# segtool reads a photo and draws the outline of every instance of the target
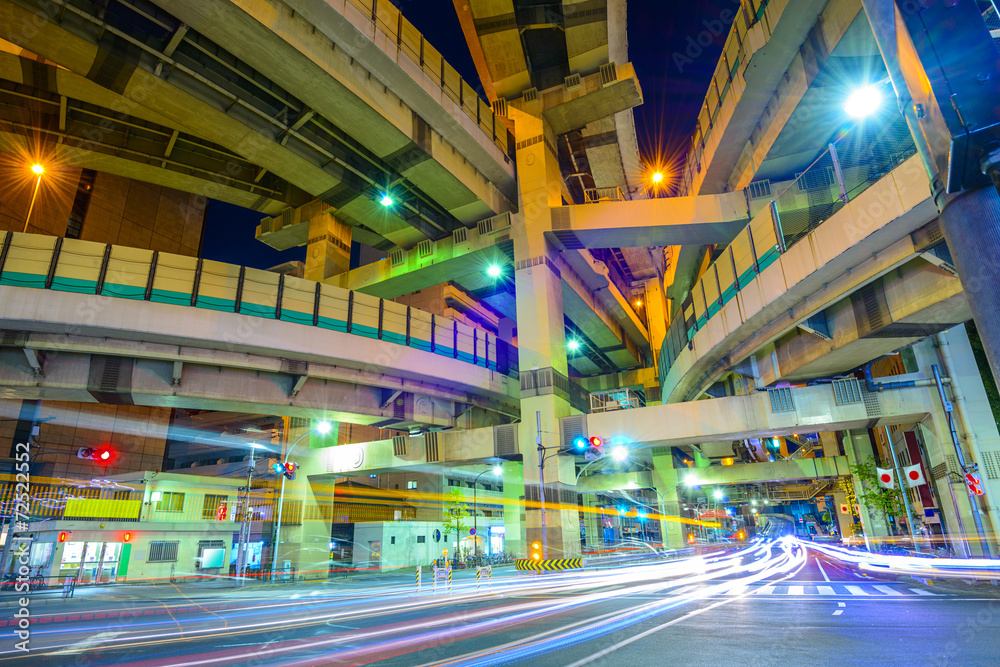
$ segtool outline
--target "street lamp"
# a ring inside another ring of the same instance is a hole
[[[498,264],[491,264],[487,270],[487,275],[490,277],[495,279],[500,277],[502,275],[503,271],[502,267]]]
[[[278,546],[280,542],[280,532],[282,520],[283,505],[283,501],[285,489],[286,476],[282,474],[281,488],[278,507],[278,515],[272,552],[272,560],[271,577],[273,582],[276,570],[278,553]],[[324,435],[328,434],[332,429],[332,425],[327,421],[321,421],[316,426],[302,434],[299,438],[296,439],[288,449],[284,457],[283,466],[287,465],[290,454],[296,445],[304,438],[314,432]]]
[[[580,342],[575,339],[570,339],[567,343],[567,348],[572,352],[577,352],[580,348]]]
[[[495,465],[492,469],[481,472],[475,479],[473,484],[474,494],[474,500],[473,515],[474,523],[473,532],[474,556],[478,558],[478,543],[477,516],[478,518],[477,502],[478,480],[483,475],[492,472],[496,477],[500,477],[502,474],[502,467],[499,465]]]
[[[40,164],[36,163],[31,166],[31,172],[37,176],[36,181],[30,201],[29,207],[24,224],[23,233],[27,232],[31,216],[39,188],[42,176],[44,173],[44,167]]]
[[[873,85],[867,85],[853,91],[849,96],[844,106],[844,111],[850,118],[861,119],[871,115],[877,111],[880,107],[882,102],[882,93]]]
[[[628,458],[628,449],[621,445],[617,445],[611,449],[610,453],[612,457],[615,461],[621,462]]]

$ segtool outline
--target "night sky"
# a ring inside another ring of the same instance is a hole
[[[643,159],[680,167],[700,108],[735,11],[739,8],[739,0],[632,0],[628,5],[629,52],[643,90],[644,104],[635,110],[636,128]],[[214,200],[209,206],[203,249],[205,258],[263,269],[291,260],[304,259],[305,247],[278,252],[253,239],[261,214]],[[451,0],[393,0],[403,13],[468,81],[479,82]]]

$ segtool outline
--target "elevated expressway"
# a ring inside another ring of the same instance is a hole
[[[854,380],[847,380],[856,384],[851,403],[839,403],[831,385],[826,385],[780,390],[788,400],[779,410],[768,391],[744,395],[568,417],[561,419],[560,442],[568,448],[577,436],[599,435],[607,441],[624,444],[632,450],[672,447],[757,437],[791,435],[797,433],[871,428],[919,422],[932,413],[937,399],[933,388],[923,387],[868,393]],[[404,469],[424,469],[429,465],[458,465],[511,457],[517,453],[517,428],[502,426],[450,432],[348,445],[327,450],[324,454],[326,473],[349,476]],[[752,464],[698,469],[699,478],[703,470],[720,482],[727,476],[729,484],[758,478],[762,481],[806,478],[808,469],[795,476],[792,470],[782,472],[781,465],[767,471]],[[818,463],[795,461],[798,467],[827,466],[818,472],[832,475],[846,474],[841,461]]]
[[[4,328],[0,346],[0,396],[10,399],[35,399],[207,409],[328,419],[404,429],[470,427],[508,423],[519,416],[515,350],[489,333],[391,302],[292,277],[187,257],[61,238],[5,232],[0,252],[0,318]]]
[[[32,88],[34,95],[56,105],[61,126],[34,129],[54,134],[78,157],[88,159],[133,153],[146,156],[142,177],[156,182],[156,168],[177,174],[185,170],[170,159],[175,149],[180,155],[189,135],[240,157],[231,165],[224,159],[210,174],[199,173],[196,180],[239,181],[243,189],[262,197],[250,206],[271,213],[278,202],[295,207],[316,198],[335,208],[340,220],[357,228],[356,240],[381,248],[410,247],[425,239],[443,238],[458,228],[511,209],[516,198],[508,128],[391,4],[344,0],[323,3],[222,1],[209,4],[185,0],[155,3],[2,1],[0,23],[11,27],[7,37],[28,52],[20,54],[23,76],[5,67],[9,82]],[[74,111],[85,103],[105,117],[90,145],[73,134]],[[387,211],[376,200],[389,187],[399,204]],[[130,143],[118,136],[127,124],[139,125],[139,137]],[[146,122],[155,124],[156,138],[142,136]]]
[[[711,270],[697,283],[695,291],[713,304],[686,335],[665,344],[660,367],[664,401],[693,400],[731,369],[759,380],[763,387],[782,379],[803,380],[842,372],[970,318],[970,310],[947,258],[935,253],[942,240],[936,229],[937,210],[930,197],[927,176],[915,155],[866,190],[782,253],[776,252],[756,274],[751,270],[737,287],[727,288],[720,273]],[[771,227],[770,212],[765,208],[750,225]],[[728,268],[729,256],[724,253],[719,265]],[[865,298],[874,305],[865,310]],[[676,322],[670,335],[678,335]]]

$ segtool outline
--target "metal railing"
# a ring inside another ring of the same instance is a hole
[[[0,247],[0,285],[69,292],[178,305],[240,314],[342,332],[426,351],[507,374],[516,375],[516,355],[512,346],[489,332],[391,301],[326,284],[256,269],[156,251],[51,236],[3,232]]]
[[[584,189],[584,197],[585,203],[613,202],[622,201],[626,199],[621,188],[617,186],[612,187],[590,188]]]
[[[480,98],[476,89],[469,85],[443,57],[403,15],[389,0],[346,0],[350,4],[370,20],[372,26],[385,37],[385,41],[380,46],[388,54],[387,45],[392,44],[426,75],[439,86],[442,91],[466,113],[503,153],[508,160],[513,158],[515,149],[514,137],[502,120],[498,121],[490,104]],[[381,40],[373,39],[378,46]]]
[[[701,159],[707,142],[716,125],[722,105],[729,93],[734,76],[741,65],[745,65],[751,55],[747,35],[749,29],[765,18],[765,12],[770,0],[741,0],[739,8],[736,13],[698,117],[695,130],[687,157],[684,181],[688,186],[693,182],[694,172],[701,169]]]
[[[871,122],[857,125],[834,142],[805,170],[789,182],[768,183],[766,189],[753,182],[745,191],[752,220],[698,279],[674,316],[659,354],[659,373],[661,386],[665,386],[666,376],[683,349],[694,337],[736,295],[783,254],[869,187],[884,177],[917,151],[903,117],[897,117],[886,123]],[[770,193],[771,197],[759,197],[762,192]]]

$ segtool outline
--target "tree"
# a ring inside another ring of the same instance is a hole
[[[898,488],[886,488],[879,485],[875,459],[871,456],[862,462],[851,466],[851,471],[862,482],[862,490],[857,496],[859,502],[864,505],[870,510],[878,511],[883,517],[887,526],[890,525],[889,516],[899,517],[906,511]]]
[[[443,503],[443,521],[442,525],[446,534],[457,534],[456,542],[460,542],[461,538],[468,531],[468,526],[464,520],[470,513],[467,509],[464,495],[460,489],[456,487],[450,489]],[[457,548],[453,553],[453,560],[457,560]]]

